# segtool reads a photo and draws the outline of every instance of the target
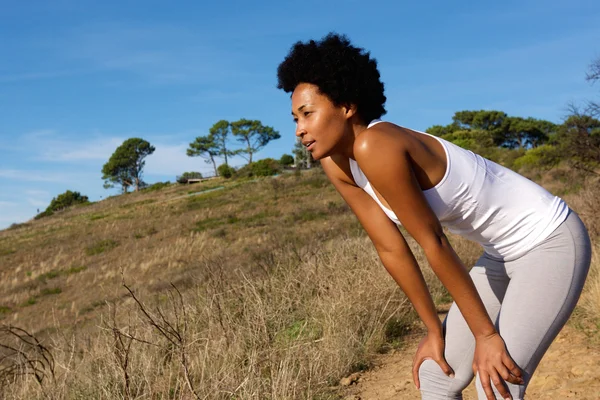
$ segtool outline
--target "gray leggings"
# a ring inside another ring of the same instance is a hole
[[[506,345],[510,356],[524,372],[525,385],[506,384],[514,400],[523,399],[526,388],[540,360],[571,314],[581,293],[591,260],[591,244],[586,229],[577,214],[571,211],[567,219],[547,238],[524,256],[512,261],[495,260],[484,254],[471,270],[470,274],[490,316]],[[425,360],[419,370],[422,400],[450,399],[462,399],[462,391],[473,379],[472,365],[475,343],[474,338],[457,306],[453,304],[444,323],[446,360],[456,373],[454,379],[446,376],[435,361]],[[479,399],[487,399],[478,378],[476,384]],[[497,400],[502,398],[499,393],[494,389]]]

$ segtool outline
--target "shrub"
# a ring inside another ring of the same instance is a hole
[[[255,176],[270,176],[275,175],[280,172],[281,168],[279,162],[271,158],[265,158],[267,159],[262,159],[252,163],[252,170]]]
[[[170,181],[166,181],[164,182],[158,182],[144,188],[143,191],[146,192],[150,192],[160,190],[170,185]]]
[[[293,156],[288,154],[283,154],[280,159],[279,162],[281,165],[285,167],[293,165],[295,161]]]
[[[220,176],[227,179],[231,178],[235,173],[235,169],[227,164],[223,164],[219,166],[217,170],[219,175]]]
[[[54,214],[51,210],[47,210],[38,214],[33,218],[36,219],[36,220],[44,217],[52,216]]]
[[[517,170],[524,168],[529,169],[550,169],[558,165],[561,160],[560,150],[556,146],[548,145],[544,145],[528,150],[525,154],[514,161],[513,167]]]
[[[185,172],[181,175],[176,177],[177,182],[183,184],[187,183],[189,179],[202,179],[203,177],[201,173],[199,172]]]
[[[8,230],[13,230],[23,228],[29,226],[29,224],[27,223],[13,223],[9,226]]]
[[[249,164],[239,169],[235,174],[236,178],[258,177],[262,177],[275,175],[280,172],[281,168],[279,162],[271,158],[265,158]]]
[[[74,205],[81,204],[85,204],[89,203],[88,197],[82,195],[78,192],[67,190],[66,192],[61,194],[54,198],[52,200],[50,204],[44,212],[39,214],[35,218],[40,218],[44,216],[48,216],[55,212],[62,210]]]

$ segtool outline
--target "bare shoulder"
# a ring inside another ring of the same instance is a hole
[[[411,146],[411,136],[405,132],[407,130],[394,124],[386,122],[382,122],[364,131],[356,138],[353,149],[356,160],[371,158],[375,154],[381,155],[405,151]]]

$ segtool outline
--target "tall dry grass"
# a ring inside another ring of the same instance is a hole
[[[215,398],[321,398],[336,397],[330,389],[344,374],[367,366],[373,354],[399,342],[415,320],[405,298],[385,271],[361,228],[319,171],[300,177],[285,177],[239,185],[203,196],[187,197],[180,187],[146,196],[136,194],[69,211],[53,218],[40,220],[0,235],[0,245],[7,250],[2,257],[0,305],[6,304],[9,311],[2,316],[2,323],[23,327],[34,336],[18,336],[9,330],[1,333],[3,364],[13,368],[0,386],[0,397],[9,399],[60,398]],[[32,341],[37,336],[52,356],[43,358],[41,348]]]
[[[404,297],[379,264],[371,244],[364,239],[355,237],[320,243],[316,240],[303,248],[297,248],[292,244],[283,242],[272,259],[269,274],[252,277],[239,270],[225,278],[224,265],[212,258],[201,261],[207,272],[206,281],[183,294],[182,304],[173,288],[153,306],[148,295],[136,295],[151,316],[146,316],[131,298],[126,303],[110,305],[120,317],[101,323],[94,337],[56,337],[51,346],[56,365],[56,381],[48,379],[40,385],[32,377],[20,376],[4,387],[3,399],[39,398],[140,398],[224,398],[272,399],[328,397],[328,387],[335,384],[342,374],[364,367],[370,355],[381,350],[386,342],[400,338],[411,326],[413,317]],[[126,344],[130,343],[126,368],[119,360],[127,346],[118,346],[115,329]],[[170,327],[182,339],[172,341],[158,326]],[[186,358],[187,366],[182,363],[182,353]],[[132,282],[134,293],[139,285]],[[185,368],[192,372],[186,378]]]
[[[590,234],[593,249],[591,266],[581,298],[578,304],[579,308],[583,313],[584,317],[592,321],[596,328],[600,327],[600,222],[600,180],[595,178],[589,178],[583,182],[583,188],[576,193],[571,195],[565,196],[572,208],[578,213],[585,224]]]

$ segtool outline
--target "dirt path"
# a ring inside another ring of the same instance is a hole
[[[600,400],[600,344],[591,343],[582,331],[567,325],[552,344],[537,370],[527,391],[527,398],[539,400],[573,399],[582,400]],[[421,337],[420,333],[408,338],[406,347],[393,353],[380,356],[376,361],[374,369],[352,377],[355,382],[343,390],[344,398],[348,400],[412,400],[421,398],[412,381],[411,371],[413,354]],[[473,382],[464,393],[464,400],[478,400]]]

